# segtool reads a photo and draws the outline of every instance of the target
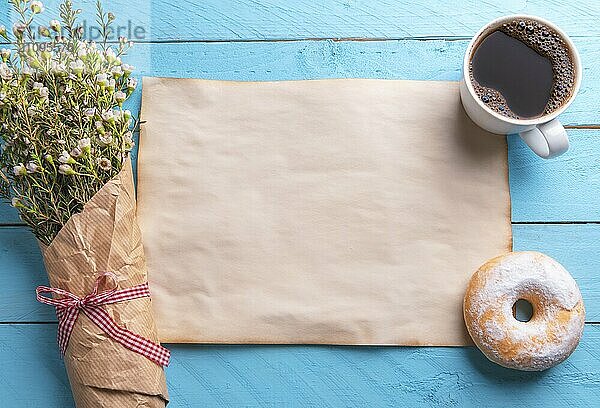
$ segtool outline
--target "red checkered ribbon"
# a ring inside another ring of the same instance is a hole
[[[85,297],[81,298],[63,289],[39,286],[36,291],[38,301],[55,307],[58,320],[58,342],[62,356],[66,351],[67,346],[79,313],[82,312],[87,316],[111,338],[130,350],[142,355],[161,366],[169,365],[170,354],[169,350],[139,335],[117,325],[102,305],[110,304],[150,296],[147,282],[130,288],[117,290],[116,276],[110,271],[99,276],[95,283],[93,291]],[[107,285],[108,289],[99,292],[99,287],[102,280],[111,281]],[[55,294],[61,297],[55,298],[47,297],[42,294]]]

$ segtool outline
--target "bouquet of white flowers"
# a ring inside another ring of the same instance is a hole
[[[165,407],[167,395],[163,366],[168,363],[169,353],[159,345],[151,311],[144,254],[135,212],[135,194],[129,154],[134,145],[135,119],[122,105],[136,88],[136,81],[131,75],[133,68],[120,60],[131,45],[124,37],[112,46],[108,40],[114,15],[103,11],[101,4],[97,3],[97,22],[104,41],[98,44],[83,39],[83,26],[77,25],[78,10],[67,0],[60,7],[60,18],[34,30],[33,23],[44,8],[40,1],[9,0],[19,20],[12,27],[12,34],[0,25],[0,34],[12,47],[0,50],[0,195],[12,204],[40,242],[51,287],[38,287],[38,301],[56,306],[59,346],[63,353],[77,407],[119,406]]]
[[[134,67],[121,63],[121,57],[130,46],[125,38],[120,38],[116,50],[109,46],[106,41],[114,15],[104,12],[99,3],[97,16],[104,38],[102,45],[81,40],[81,27],[75,27],[78,10],[73,9],[70,0],[60,6],[61,20],[50,20],[49,27],[38,26],[38,41],[31,27],[34,16],[43,11],[43,6],[38,0],[28,4],[25,0],[10,0],[21,20],[13,25],[12,39],[4,27],[0,27],[0,35],[13,44],[13,49],[1,49],[0,78],[2,86],[0,93],[0,119],[3,125],[0,131],[3,141],[1,153],[3,197],[11,199],[23,219],[42,243],[49,244],[72,215],[81,212],[83,207],[98,190],[120,171],[133,145],[132,131],[134,127],[131,113],[121,107],[136,86],[136,79],[130,76]]]

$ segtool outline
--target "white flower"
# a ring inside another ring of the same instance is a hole
[[[103,87],[109,86],[108,85],[109,83],[107,74],[105,73],[100,73],[96,75],[95,79],[97,83]]]
[[[42,2],[36,0],[31,2],[30,7],[32,11],[34,14],[38,14],[44,11],[44,7]]]
[[[113,114],[116,121],[122,121],[124,118],[124,112],[118,108],[113,110]]]
[[[136,78],[128,78],[127,82],[127,86],[128,90],[133,91],[137,86],[138,82]]]
[[[84,47],[82,47],[78,49],[77,54],[79,58],[85,59],[85,58],[88,54],[88,52],[86,48]]]
[[[32,161],[31,161],[27,163],[26,167],[27,171],[33,173],[37,172],[41,170],[40,166],[36,163]]]
[[[42,87],[39,91],[40,97],[43,99],[48,99],[49,95],[49,89],[46,87]]]
[[[113,111],[109,109],[103,112],[102,112],[101,116],[103,120],[108,122],[112,122],[115,120]]]
[[[26,65],[22,68],[21,72],[23,76],[31,76],[34,72],[34,70],[28,66]]]
[[[83,138],[78,141],[78,145],[77,148],[81,150],[84,153],[89,153],[91,149],[91,139],[89,138]]]
[[[96,113],[96,109],[95,107],[91,107],[84,110],[84,115],[89,118],[90,118],[94,117]]]
[[[114,92],[116,84],[116,80],[111,78],[108,82],[109,91]]]
[[[7,61],[11,54],[11,51],[12,50],[3,48],[0,52],[0,56],[2,57],[3,61]]]
[[[49,24],[50,28],[56,32],[59,32],[61,28],[61,25],[59,21],[55,19],[54,19],[49,22]]]
[[[13,174],[16,176],[23,176],[27,174],[27,170],[25,166],[21,163],[18,165],[13,166]]]
[[[69,65],[72,71],[79,75],[83,72],[85,67],[83,61],[79,59],[75,60],[77,61],[72,61]]]
[[[123,72],[127,75],[131,74],[131,73],[135,68],[132,66],[127,64],[123,64],[122,67]]]
[[[83,154],[82,150],[78,147],[76,147],[71,150],[70,155],[71,156],[75,158],[78,158],[82,156]]]
[[[49,94],[49,92],[48,88],[43,85],[42,83],[38,82],[34,82],[33,85],[33,90],[35,91],[44,99],[48,98]]]
[[[6,27],[4,25],[0,25],[0,36],[1,36],[5,37],[6,35]]]
[[[50,31],[47,27],[43,26],[39,26],[38,29],[38,33],[43,37],[50,37]]]
[[[124,44],[128,42],[128,41],[127,37],[122,36],[120,37],[119,38],[119,43]]]
[[[63,76],[67,74],[67,70],[65,65],[62,63],[57,63],[55,60],[52,64],[52,70],[55,75],[59,76]]]
[[[114,95],[115,101],[120,105],[125,101],[126,97],[127,97],[125,93],[121,91],[117,91]]]
[[[124,134],[123,138],[124,150],[126,151],[130,151],[135,146],[135,142],[134,142],[132,133],[133,132],[129,131]]]
[[[58,170],[60,174],[67,175],[75,175],[76,173],[73,169],[69,164],[61,164]]]
[[[107,61],[110,63],[114,62],[116,58],[116,55],[113,49],[112,48],[108,48],[105,52],[105,56]]]
[[[114,78],[120,78],[123,74],[122,68],[119,66],[115,66],[113,67],[112,67],[111,71],[110,71]]]
[[[0,63],[0,76],[2,79],[7,80],[7,81],[12,79],[13,73],[9,66],[6,63],[2,62],[4,63]]]
[[[96,49],[95,52],[95,53],[100,61],[104,62],[106,58],[105,57],[104,53],[100,49]]]
[[[63,150],[63,151],[59,157],[58,160],[60,163],[66,164],[71,163],[75,163],[75,161],[70,155],[68,152]]]
[[[16,208],[17,208],[22,205],[20,199],[16,197],[13,197],[11,201],[11,205]]]
[[[99,135],[99,141],[100,145],[104,146],[108,146],[112,144],[113,142],[112,132],[107,132],[103,135]]]
[[[97,163],[100,168],[101,169],[105,171],[110,171],[112,167],[111,161],[107,158],[106,157],[102,157],[97,159]]]
[[[26,25],[18,22],[13,24],[13,33],[16,37],[20,38],[23,34],[26,29]]]

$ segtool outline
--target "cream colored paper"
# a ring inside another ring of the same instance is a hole
[[[467,120],[460,104],[457,82],[366,80],[329,80],[282,82],[228,82],[182,79],[144,78],[139,166],[139,213],[160,340],[164,342],[375,344],[402,345],[462,345],[470,343],[462,318],[462,298],[470,275],[487,259],[511,249],[511,239],[506,138],[486,133]]]

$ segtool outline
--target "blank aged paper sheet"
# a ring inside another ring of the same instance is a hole
[[[506,139],[477,128],[463,113],[456,82],[369,80],[325,80],[274,82],[231,82],[188,79],[144,78],[138,177],[139,216],[148,263],[154,310],[162,342],[371,344],[384,345],[470,345],[463,321],[462,300],[469,277],[484,261],[511,249],[510,207]]]

